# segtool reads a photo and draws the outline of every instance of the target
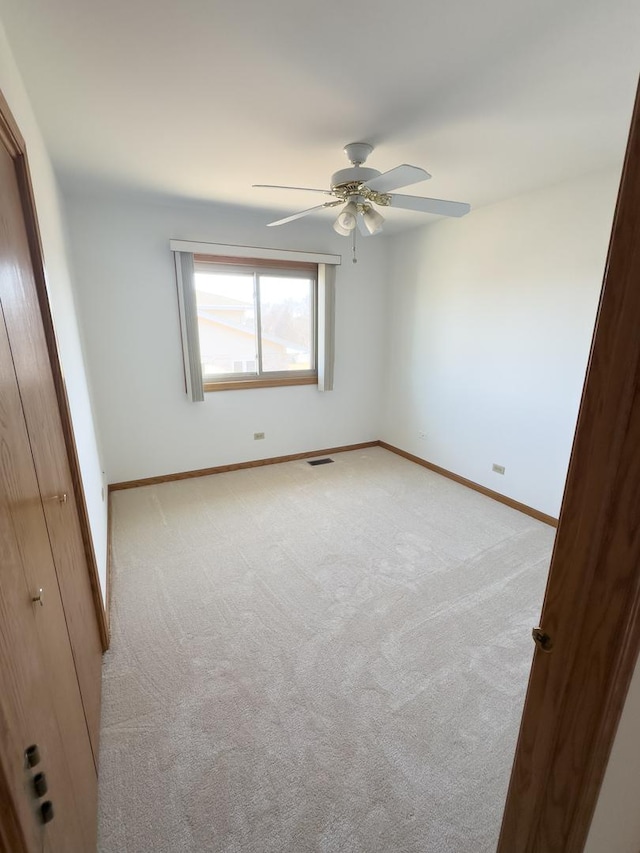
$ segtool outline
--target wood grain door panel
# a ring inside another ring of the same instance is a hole
[[[3,557],[0,578],[0,655],[3,662],[0,696],[0,753],[29,850],[41,850],[43,831],[56,850],[82,853],[94,846],[97,781],[51,553],[47,531],[3,315],[0,310],[0,539]],[[46,798],[53,802],[57,817],[43,828],[36,813],[40,803],[31,788],[32,774],[25,765],[24,749],[35,742],[41,751],[40,769],[46,774],[49,788]],[[44,590],[44,606],[35,605],[31,600],[41,586]]]
[[[0,293],[36,471],[43,502],[47,528],[63,602],[66,621],[95,761],[97,767],[100,717],[102,645],[93,604],[93,595],[78,517],[78,511],[39,306],[17,180],[13,160],[3,149],[0,158],[0,186],[3,190],[0,216],[0,253],[3,258],[3,273],[0,277]],[[59,502],[55,496],[67,495],[66,503]]]

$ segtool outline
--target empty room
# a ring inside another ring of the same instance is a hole
[[[0,853],[639,853],[640,827],[636,790],[640,764],[640,334],[640,207],[639,6],[627,0],[353,3],[199,3],[0,0],[0,224],[2,565],[0,571]]]

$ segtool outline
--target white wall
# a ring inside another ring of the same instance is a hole
[[[463,220],[443,222],[394,238],[389,282],[390,352],[383,439],[417,455],[550,514],[558,515],[598,301],[619,180],[618,170],[521,196],[474,212]],[[637,853],[640,849],[640,813],[637,796],[640,767],[640,662],[630,687],[584,853]],[[507,465],[504,477],[491,473],[491,462]]]
[[[640,778],[640,733],[639,729],[640,711],[640,661],[632,679],[603,783],[584,853],[638,853],[640,849],[640,810],[638,806],[638,785]]]
[[[105,589],[107,546],[107,522],[106,505],[102,493],[102,468],[76,315],[57,184],[45,146],[3,28],[0,21],[0,89],[7,101],[26,143],[43,247],[47,285],[62,367],[64,373],[97,563],[104,599]]]
[[[390,351],[383,439],[464,477],[554,516],[558,516],[603,274],[620,173],[613,171],[534,192],[475,211],[461,220],[447,220],[394,238],[390,279]],[[504,476],[492,472],[492,462],[506,467]]]
[[[78,283],[77,295],[109,483],[378,439],[380,432],[380,377],[383,369],[384,301],[386,254],[384,239],[362,241],[358,265],[349,259],[349,241],[334,234],[329,220],[313,223],[303,221],[277,229],[266,229],[267,216],[212,204],[105,195],[93,196],[69,192],[65,198],[72,255]],[[189,403],[184,388],[173,259],[168,246],[170,238],[345,253],[337,278],[335,391],[322,393],[314,386],[305,386],[205,393],[205,403]],[[253,432],[266,432],[265,441],[253,441]]]

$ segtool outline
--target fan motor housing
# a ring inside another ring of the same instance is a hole
[[[334,173],[331,178],[331,187],[334,188],[349,183],[364,183],[382,174],[377,170],[370,168],[357,166],[340,170]]]

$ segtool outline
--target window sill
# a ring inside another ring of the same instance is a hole
[[[317,376],[305,376],[303,377],[289,377],[267,378],[240,380],[227,380],[214,382],[208,381],[204,381],[204,392],[211,392],[257,388],[289,386],[300,385],[317,385],[318,381]]]

